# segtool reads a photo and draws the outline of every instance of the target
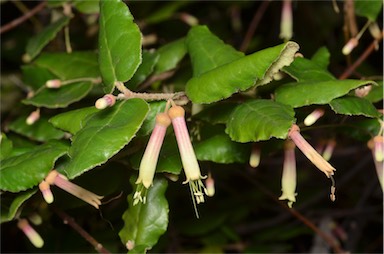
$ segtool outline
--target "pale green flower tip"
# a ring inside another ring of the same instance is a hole
[[[355,38],[351,38],[344,47],[343,46],[342,53],[345,55],[349,55],[352,51],[358,44],[358,40]]]
[[[44,243],[44,242],[40,235],[31,227],[26,219],[20,219],[17,224],[18,228],[22,230],[31,242],[36,248],[40,248],[43,247]]]

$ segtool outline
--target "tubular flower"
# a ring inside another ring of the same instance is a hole
[[[172,123],[167,113],[161,113],[156,116],[156,123],[143,156],[140,164],[139,171],[139,176],[136,182],[138,184],[137,189],[134,195],[134,205],[140,201],[145,203],[146,192],[152,184],[160,151],[166,133],[167,127]]]
[[[302,136],[300,133],[300,129],[297,125],[293,124],[291,128],[288,134],[288,135],[299,149],[303,152],[306,157],[319,169],[326,174],[327,177],[330,178],[330,176],[334,174],[335,173],[333,172],[337,170],[327,162]]]
[[[179,106],[174,105],[169,109],[168,114],[172,121],[172,123],[176,137],[184,171],[186,176],[186,180],[182,183],[189,183],[190,188],[193,202],[198,204],[204,202],[204,192],[207,190],[201,180],[205,178],[201,176],[200,169],[191,142],[185,120],[184,116],[185,112],[183,108]],[[196,215],[198,218],[197,209],[196,211]]]
[[[291,209],[293,203],[296,202],[296,185],[297,181],[296,176],[296,170],[295,149],[295,145],[292,141],[288,140],[287,141],[284,148],[284,161],[282,177],[282,194],[279,198],[279,200],[288,200],[288,205]]]
[[[259,167],[258,166],[260,162],[260,149],[259,145],[255,143],[256,144],[253,144],[251,153],[249,161],[250,166],[253,168]]]
[[[73,195],[93,206],[98,209],[99,209],[99,205],[101,205],[101,201],[100,201],[103,197],[104,196],[99,196],[75,184],[71,182],[63,175],[58,173],[56,170],[52,170],[45,179],[45,182],[49,184],[50,185],[55,185]],[[43,191],[43,195],[45,199],[44,193]],[[53,195],[52,197],[52,202],[53,200]]]
[[[24,233],[35,247],[37,248],[41,248],[44,244],[44,242],[40,235],[30,226],[29,222],[25,219],[20,219],[17,224],[18,228],[24,232]]]
[[[384,164],[382,150],[381,151],[381,155],[379,155],[377,150],[378,150],[382,149],[384,144],[383,143],[383,137],[381,136],[377,136],[372,139],[368,141],[368,147],[371,149],[374,160],[376,171],[382,190],[384,191]],[[380,142],[381,144],[382,145],[376,143]]]
[[[304,123],[306,126],[310,126],[314,124],[318,119],[324,115],[324,109],[320,108],[316,109],[310,114],[305,118]]]
[[[293,32],[292,31],[292,1],[290,0],[284,0],[283,3],[281,20],[280,27],[280,33],[279,37],[282,39],[286,40],[290,40],[292,37]]]

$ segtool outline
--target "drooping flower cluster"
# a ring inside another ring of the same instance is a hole
[[[197,218],[198,216],[196,205],[204,202],[204,194],[207,194],[207,190],[201,180],[205,178],[201,174],[199,166],[189,135],[184,116],[185,116],[185,112],[183,108],[177,105],[172,101],[168,101],[165,112],[159,114],[156,118],[156,123],[140,164],[139,172],[139,176],[136,182],[138,186],[134,195],[134,205],[140,202],[145,203],[146,199],[145,197],[148,189],[152,184],[157,162],[161,147],[163,142],[167,127],[172,123],[176,138],[186,178],[184,182],[189,184]],[[170,103],[172,103],[172,107],[168,109]],[[210,194],[214,195],[211,191]]]
[[[104,196],[99,196],[75,184],[71,182],[63,175],[59,173],[55,170],[52,170],[43,181],[39,184],[39,188],[44,198],[47,203],[52,203],[54,199],[53,195],[50,189],[50,185],[55,185],[60,188],[75,196],[93,206],[98,209],[101,204],[101,200]]]

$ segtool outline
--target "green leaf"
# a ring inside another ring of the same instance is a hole
[[[157,50],[157,54],[159,55],[159,59],[155,67],[155,73],[157,74],[165,72],[174,69],[178,64],[184,57],[186,54],[185,37],[180,39],[172,42],[165,45],[161,47]]]
[[[63,16],[58,20],[48,26],[44,28],[44,30],[40,32],[35,36],[28,41],[26,48],[27,60],[31,60],[36,57],[47,44],[56,37],[57,33],[65,26],[69,23],[70,19],[69,17],[65,16]]]
[[[11,140],[7,138],[7,136],[3,133],[1,133],[0,146],[0,160],[2,160],[7,157],[11,154],[13,148],[13,144]]]
[[[169,211],[167,199],[165,197],[165,192],[167,188],[167,181],[164,179],[155,178],[153,184],[149,189],[147,193],[147,199],[145,204],[140,203],[134,206],[130,206],[123,214],[124,226],[119,233],[119,235],[124,245],[127,245],[128,240],[134,248],[129,252],[136,253],[144,253],[149,249],[156,244],[160,236],[166,231],[168,224],[168,215]],[[133,204],[133,193],[127,196],[129,205]],[[135,178],[130,181],[134,185]]]
[[[35,91],[39,89],[41,87],[45,85],[46,81],[53,79],[57,79],[57,77],[51,73],[48,69],[40,67],[33,65],[25,65],[21,67],[23,75],[22,78],[24,83],[31,88],[31,90]]]
[[[239,59],[216,68],[201,75],[201,76],[192,78],[187,82],[186,91],[187,96],[195,103],[209,103],[221,100],[229,97],[234,93],[245,90],[253,86],[259,86],[269,83],[273,78],[274,74],[278,72],[281,68],[288,65],[293,61],[295,52],[298,50],[299,46],[293,42],[287,42],[287,43],[277,46],[265,49]]]
[[[142,63],[141,64],[138,68],[134,75],[125,85],[130,89],[134,89],[141,83],[148,78],[149,75],[153,73],[155,66],[159,59],[159,55],[155,52],[151,51],[143,51],[142,59]]]
[[[144,136],[149,135],[152,131],[155,125],[156,115],[164,111],[166,104],[166,102],[164,101],[160,101],[158,102],[153,102],[149,103],[150,110],[148,113],[146,118],[137,134],[139,136]]]
[[[366,99],[372,102],[372,103],[381,102],[379,101],[383,100],[383,81],[376,81],[378,85],[379,86],[372,86],[372,88],[368,95],[364,97]]]
[[[272,137],[283,139],[285,139],[290,128],[295,121],[294,117],[295,113],[293,109],[289,106],[269,100],[252,100],[238,106],[232,113],[227,124],[226,133],[228,133],[232,140],[239,142],[247,142],[264,140],[268,140]]]
[[[28,200],[31,196],[37,192],[37,190],[30,190],[28,191],[16,194],[9,194],[11,193],[3,194],[1,196],[1,208],[0,223],[11,221],[14,219],[18,211],[18,210],[26,200]]]
[[[203,120],[212,124],[223,124],[227,123],[228,120],[231,113],[234,109],[234,108],[240,104],[237,104],[239,103],[226,101],[222,103],[212,104],[203,109],[203,110],[194,116],[192,117]]]
[[[354,0],[355,13],[360,16],[366,17],[367,18],[371,21],[375,21],[377,18],[379,14],[382,9],[383,1],[381,0],[368,0],[370,1],[364,0]]]
[[[56,160],[63,155],[67,153],[68,146],[62,142],[52,140],[45,144],[38,146],[33,150],[17,156],[10,157],[2,161],[0,171],[0,189],[4,191],[17,192],[29,189],[38,184],[42,181],[53,167]]]
[[[197,77],[201,75],[206,72],[228,63],[232,62],[243,57],[245,54],[236,50],[231,46],[225,43],[216,36],[210,32],[207,26],[194,26],[189,30],[186,40],[186,45],[188,49],[192,63],[193,67],[193,76]]]
[[[96,78],[100,77],[100,75],[98,67],[97,54],[93,52],[83,51],[76,51],[71,53],[43,53],[40,57],[35,60],[33,64],[39,67],[45,68],[62,80],[68,80],[80,78]]]
[[[119,0],[110,0],[108,1],[100,1],[100,17],[99,22],[100,26],[99,37],[99,62],[100,72],[103,79],[104,89],[105,93],[112,93],[115,81],[127,82],[134,74],[141,62],[141,33],[138,27],[133,21],[133,17],[125,3]]]
[[[302,58],[297,56],[290,66],[285,67],[283,70],[292,77],[296,80],[302,82],[307,82],[322,81],[335,80],[335,79],[332,74],[328,72],[325,68],[321,67],[316,63],[308,59]]]
[[[92,106],[88,107],[74,110],[63,113],[55,116],[49,119],[49,121],[53,126],[62,130],[67,131],[74,135],[75,134],[81,129],[85,126],[86,122],[89,118],[91,116],[95,113],[99,111],[96,107]]]
[[[330,61],[330,53],[327,47],[320,47],[311,58],[311,61],[317,64],[320,68],[327,69],[328,66]]]
[[[147,24],[152,24],[161,22],[169,19],[174,15],[177,10],[186,5],[190,3],[187,1],[171,1],[169,2],[163,2],[163,4],[159,6],[160,8],[152,12],[151,11],[147,17],[146,15],[145,22]]]
[[[99,4],[100,0],[74,0],[73,3],[73,4],[77,10],[83,13],[88,14],[92,14],[99,13],[100,7],[99,9]]]
[[[27,137],[37,141],[43,141],[41,142],[47,141],[51,139],[60,139],[64,136],[64,132],[55,128],[49,123],[47,118],[43,116],[33,124],[29,126],[26,122],[27,116],[21,116],[16,120],[9,125],[9,129],[19,134]]]
[[[24,104],[31,105],[38,107],[55,108],[64,108],[73,103],[79,101],[87,95],[91,90],[93,86],[91,82],[78,82],[70,84],[61,87],[57,89],[51,88],[47,88],[45,87],[38,91],[33,97],[26,99],[22,101]]]
[[[105,109],[91,116],[85,126],[74,135],[72,139],[72,145],[69,150],[70,161],[65,169],[67,174],[70,179],[74,178],[91,169],[106,162],[110,158],[122,149],[125,145],[129,143],[141,126],[146,116],[149,109],[148,104],[144,101],[140,99],[132,99],[116,103],[113,107]]]
[[[371,102],[363,98],[356,97],[350,96],[346,96],[348,97],[343,97],[332,100],[330,103],[332,110],[339,114],[350,115],[362,115],[368,117],[377,118],[382,116],[373,105]]]
[[[239,162],[240,163],[246,162],[249,158],[250,148],[249,144],[243,144],[234,142],[230,139],[228,135],[224,134],[218,134],[195,145],[195,152],[198,160],[205,161],[212,161],[218,163],[222,163],[226,164]]]
[[[353,80],[328,80],[330,81],[314,82],[307,82],[291,83],[283,85],[278,88],[275,93],[275,101],[283,103],[289,105],[295,108],[308,105],[315,104],[326,104],[330,102],[334,99],[342,96],[347,94],[351,90],[356,88],[362,86],[369,84],[377,84],[373,81]]]

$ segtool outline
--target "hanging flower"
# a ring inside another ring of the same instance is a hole
[[[284,147],[284,161],[282,177],[281,184],[282,182],[282,194],[279,198],[279,200],[288,200],[288,205],[291,209],[293,203],[296,202],[296,194],[297,196],[296,189],[297,181],[296,174],[296,170],[295,149],[295,145],[292,141],[288,140],[287,140]]]
[[[30,226],[29,222],[25,219],[19,219],[17,224],[18,228],[24,232],[24,233],[35,247],[38,248],[39,248],[43,247],[44,243],[44,242],[40,235]]]
[[[214,196],[215,192],[215,182],[211,174],[212,173],[209,173],[207,178],[205,182],[206,186],[206,195],[210,197]]]
[[[323,116],[325,112],[324,109],[320,108],[318,108],[316,109],[304,119],[304,123],[306,126],[310,126],[314,124],[319,118]]]
[[[280,38],[288,41],[289,40],[292,38],[293,31],[292,24],[292,1],[290,0],[284,0],[283,2],[281,19],[280,28],[280,34],[279,36]]]
[[[195,203],[199,204],[204,202],[204,192],[206,192],[206,189],[201,180],[202,179],[206,178],[201,176],[199,165],[193,148],[191,142],[185,120],[184,116],[185,112],[183,108],[179,106],[175,106],[174,102],[172,108],[169,109],[168,114],[171,119],[177,141],[178,146],[181,157],[182,163],[187,180],[182,183],[189,183],[191,193],[193,202],[195,207],[196,216],[198,217],[197,209],[196,208]]]
[[[375,136],[373,139],[369,140],[367,146],[371,149],[374,160],[376,171],[382,190],[384,191],[384,167],[383,154],[384,138],[381,136]]]
[[[303,152],[306,157],[319,169],[323,172],[325,173],[328,178],[332,175],[333,175],[336,170],[336,169],[329,164],[308,142],[304,139],[300,133],[300,129],[297,125],[293,124],[291,128],[288,134],[288,135],[299,149]]]
[[[258,166],[260,162],[260,148],[258,144],[256,143],[254,143],[252,147],[251,153],[249,161],[249,165],[253,168],[259,167]]]
[[[104,196],[99,196],[75,184],[71,182],[63,175],[59,173],[55,170],[52,170],[45,179],[42,183],[40,183],[39,187],[42,192],[43,196],[47,203],[53,203],[53,196],[49,187],[49,185],[55,185],[60,188],[77,197],[88,203],[98,209],[101,204],[101,200]]]
[[[136,191],[134,195],[134,205],[136,205],[139,201],[145,203],[146,199],[146,193],[148,189],[152,184],[160,151],[166,132],[168,126],[170,125],[171,121],[167,113],[161,113],[156,116],[156,122],[147,146],[141,161],[139,169],[139,176],[136,182],[138,185]]]
[[[333,139],[332,139],[328,141],[324,150],[322,154],[322,157],[327,161],[329,161],[333,153],[334,149],[336,145],[336,141]]]
[[[32,125],[37,121],[40,119],[40,109],[38,109],[34,111],[30,113],[31,114],[27,117],[26,122],[27,125]]]

